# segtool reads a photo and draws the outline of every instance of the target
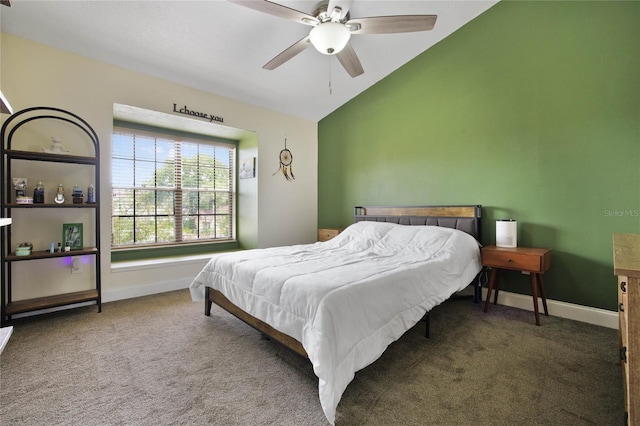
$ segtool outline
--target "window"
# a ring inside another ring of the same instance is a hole
[[[236,145],[232,142],[169,131],[160,133],[145,130],[115,127],[112,137],[112,249],[148,246],[162,246],[192,243],[234,240],[235,160]]]

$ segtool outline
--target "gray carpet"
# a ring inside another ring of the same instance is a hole
[[[317,381],[309,363],[272,341],[262,340],[257,332],[215,306],[211,317],[204,317],[202,303],[192,303],[187,290],[104,304],[100,315],[91,307],[19,321],[0,361],[0,425],[328,425],[318,402]],[[423,337],[424,323],[420,323],[388,348],[378,361],[356,374],[338,406],[336,425],[623,425],[623,405],[617,331],[554,317],[541,317],[542,327],[534,326],[533,313],[495,305],[487,314],[469,300],[443,303],[432,312],[430,340]]]

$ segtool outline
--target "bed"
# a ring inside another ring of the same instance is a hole
[[[433,308],[473,283],[481,268],[479,245],[481,206],[355,207],[354,222],[336,237],[326,242],[215,254],[189,286],[193,300],[205,300],[205,315],[209,315],[213,303],[232,313],[264,334],[309,359],[319,380],[319,399],[327,420],[333,425],[337,406],[344,391],[357,371],[374,362],[390,344],[415,325]],[[479,288],[474,285],[476,302],[479,296]]]

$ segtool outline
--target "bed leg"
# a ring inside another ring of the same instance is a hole
[[[430,322],[429,313],[428,311],[425,315],[425,336],[426,338],[430,338]]]
[[[205,313],[204,311],[205,316],[210,316],[210,314],[212,306],[212,301],[209,294],[209,287],[206,287],[205,296]]]

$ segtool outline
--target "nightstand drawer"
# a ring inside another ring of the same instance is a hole
[[[538,256],[533,256],[527,253],[521,253],[502,250],[482,250],[482,261],[483,265],[497,268],[530,271],[543,272],[542,257]]]
[[[337,236],[343,229],[341,228],[322,228],[318,230],[318,241],[327,241]]]

